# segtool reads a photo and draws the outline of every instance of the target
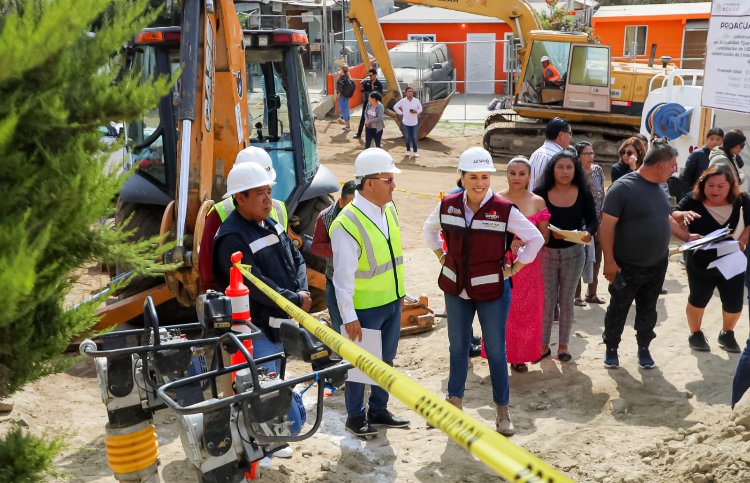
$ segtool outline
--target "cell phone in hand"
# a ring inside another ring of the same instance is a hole
[[[627,284],[621,272],[618,272],[614,278],[610,285],[616,290],[621,290],[625,288]]]

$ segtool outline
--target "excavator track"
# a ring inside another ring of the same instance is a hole
[[[505,109],[491,112],[487,117],[483,142],[484,147],[495,157],[507,158],[519,155],[530,156],[544,141],[545,122],[521,121],[516,113],[511,110]],[[637,134],[637,130],[624,127],[590,124],[572,123],[573,137],[575,142],[585,140],[591,142],[596,153],[596,160],[600,163],[615,163],[618,159],[617,151],[622,141]]]

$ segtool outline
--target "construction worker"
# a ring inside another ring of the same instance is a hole
[[[560,87],[562,80],[559,72],[556,67],[552,64],[549,57],[545,55],[541,57],[541,62],[543,67],[542,71],[542,75],[544,83],[543,86],[546,87]]]
[[[381,148],[369,148],[360,153],[355,160],[355,181],[357,185],[354,200],[343,208],[332,224],[330,230],[334,268],[333,279],[338,305],[347,335],[351,340],[362,341],[362,328],[380,331],[383,361],[392,366],[396,354],[400,335],[401,302],[405,294],[402,249],[398,216],[392,201],[392,193],[395,187],[394,174],[400,173],[391,155]],[[409,426],[409,421],[395,416],[387,410],[388,392],[377,386],[372,386],[367,414],[364,403],[365,384],[346,382],[345,399],[347,412],[346,429],[361,438],[378,434],[373,426],[404,427]]]
[[[201,240],[199,256],[199,271],[202,290],[206,291],[210,289],[221,291],[225,289],[226,285],[220,286],[214,284],[212,258],[212,250],[215,236],[221,225],[235,209],[234,198],[229,197],[214,205],[207,215]],[[249,162],[255,163],[264,168],[274,183],[276,178],[276,173],[273,167],[272,160],[269,154],[261,148],[251,146],[240,151],[236,157],[234,166]],[[286,232],[288,228],[288,215],[285,203],[272,198],[272,207],[269,217],[278,222]]]
[[[239,251],[243,254],[243,263],[251,265],[251,272],[275,291],[304,310],[309,310],[312,302],[308,288],[305,263],[300,253],[293,247],[290,239],[281,225],[269,215],[272,208],[271,187],[275,184],[268,172],[257,163],[243,163],[234,165],[228,176],[226,198],[233,197],[235,208],[220,227],[215,237],[213,251],[213,273],[215,282],[222,287],[228,286],[232,254]],[[290,317],[258,289],[250,289],[250,308],[253,323],[263,331],[262,336],[253,339],[254,356],[258,358],[284,351],[278,335],[281,323]],[[269,368],[278,373],[278,366],[275,361]]]

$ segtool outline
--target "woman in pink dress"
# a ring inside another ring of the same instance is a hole
[[[519,372],[528,372],[527,362],[538,361],[541,357],[541,338],[544,290],[539,257],[512,278],[512,297],[506,331],[506,349],[507,359],[513,369]],[[531,168],[529,161],[525,157],[517,156],[508,163],[507,169],[508,189],[498,192],[499,195],[515,204],[518,209],[537,227],[547,241],[549,236],[548,223],[550,216],[543,199],[528,190]],[[514,252],[518,248],[520,241],[516,239],[513,243]]]

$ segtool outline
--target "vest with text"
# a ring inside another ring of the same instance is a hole
[[[457,296],[465,290],[470,299],[481,302],[494,300],[502,296],[504,291],[503,267],[505,259],[506,245],[506,228],[512,204],[506,200],[495,194],[475,214],[468,228],[464,216],[464,207],[463,192],[443,197],[440,207],[440,221],[447,248],[447,254],[438,279],[438,285],[447,294]]]

